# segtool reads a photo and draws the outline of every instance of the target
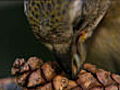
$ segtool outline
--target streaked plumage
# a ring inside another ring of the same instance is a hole
[[[34,33],[36,37],[42,41],[47,47],[51,49],[56,57],[56,58],[65,71],[70,74],[77,74],[77,73],[79,70],[84,61],[86,56],[85,53],[85,46],[84,48],[85,40],[89,37],[90,37],[93,32],[93,31],[99,23],[105,14],[110,4],[110,0],[27,0],[29,1],[25,1],[25,13],[31,26]],[[76,68],[76,70],[73,69]]]

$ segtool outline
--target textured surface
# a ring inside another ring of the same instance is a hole
[[[109,6],[110,2],[110,0],[105,0],[107,1],[101,0],[63,0],[45,0],[47,1],[41,0],[26,0],[25,3],[24,8],[25,6],[25,13],[32,28],[33,32],[34,32],[36,37],[43,40],[47,43],[62,43],[70,41],[73,37],[77,37],[76,33],[76,29],[79,33],[84,28],[87,33],[88,34],[92,33],[95,28],[99,23],[103,17],[107,10]],[[82,21],[80,20],[83,19]],[[79,24],[80,23],[82,24]],[[89,38],[89,35],[88,36]]]
[[[40,63],[43,61],[36,57],[32,57],[28,59],[27,62],[22,59],[16,59],[13,65],[12,72],[12,73],[15,77],[15,82],[20,85],[26,90],[105,90],[118,90],[120,83],[120,76],[116,74],[113,74],[109,72],[102,69],[99,69],[94,66],[95,65],[88,64],[84,64],[83,68],[80,72],[76,78],[77,79],[69,79],[69,76],[66,76],[66,75],[55,62],[46,62]],[[34,60],[34,62],[32,63],[28,63],[32,60]],[[30,68],[26,68],[26,64],[28,67]]]
[[[72,31],[70,31],[70,21],[69,21],[70,19],[68,13],[69,10],[67,10],[69,7],[69,2],[70,4],[71,0],[45,0],[47,1],[41,0],[30,0],[26,1],[28,3],[25,3],[25,11],[26,15],[28,18],[29,22],[31,25],[36,37],[40,39],[44,40],[48,42],[52,42],[57,43],[66,41],[70,40],[71,35],[72,35]],[[69,34],[70,32],[71,34]]]

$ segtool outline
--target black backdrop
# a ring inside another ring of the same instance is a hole
[[[24,14],[24,10],[23,1],[0,1],[0,78],[6,77],[10,76],[12,64],[13,63],[15,58],[20,57],[29,58],[29,56],[37,56],[45,60],[53,60],[52,56],[48,50],[42,45],[38,42],[36,40],[31,30]]]

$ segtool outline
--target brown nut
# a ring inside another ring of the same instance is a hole
[[[96,77],[92,77],[94,76],[90,73],[86,72],[86,73],[79,74],[78,77],[79,77],[77,81],[77,82],[83,89],[87,89],[87,90],[92,88],[95,87],[100,87],[102,85],[94,78]]]
[[[89,90],[104,90],[104,88],[102,87],[95,87],[91,89]]]
[[[68,85],[66,90],[69,90],[78,86],[76,82],[71,80],[69,80]]]
[[[26,81],[30,73],[28,72],[25,73],[17,77],[15,77],[15,82],[20,85],[23,86],[27,83]]]
[[[35,87],[37,85],[41,84],[45,84],[45,81],[41,74],[41,70],[39,69],[33,72],[32,73],[29,77],[28,82],[27,88],[28,87]]]
[[[110,75],[110,72],[105,71],[101,69],[98,69],[96,73],[96,75],[98,79],[104,86],[108,86],[114,84],[115,83],[112,79]]]
[[[70,90],[84,90],[82,88],[78,87],[74,88]]]
[[[29,65],[32,71],[33,70],[40,68],[43,63],[43,61],[36,57],[32,57],[28,59],[27,64],[29,64]]]
[[[53,90],[52,83],[48,83],[43,86],[37,87],[36,90]]]
[[[112,74],[112,78],[120,85],[120,76],[116,74]]]
[[[113,85],[106,87],[105,90],[118,90],[118,87],[114,85]]]
[[[96,66],[94,65],[89,64],[85,64],[83,65],[84,69],[85,69],[93,73],[97,72],[96,71]]]
[[[25,62],[24,58],[17,58],[14,63],[13,66],[14,68],[18,68],[24,65],[25,63]]]
[[[65,90],[63,89],[67,88],[69,81],[67,78],[59,75],[57,76],[53,79],[53,83],[55,90]]]
[[[54,67],[53,69],[51,63],[46,63],[41,67],[41,71],[42,70],[44,75],[45,75],[46,80],[49,81],[53,79],[55,77],[56,73]]]

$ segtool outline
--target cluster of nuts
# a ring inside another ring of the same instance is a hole
[[[36,57],[32,57],[28,59],[27,62],[22,58],[23,59],[16,59],[13,65],[12,70],[12,75],[16,76],[15,77],[15,82],[19,85],[21,85],[24,89],[25,90],[116,90],[120,89],[120,76],[115,74],[111,74],[111,73],[106,71],[102,69],[97,69],[94,65],[88,64],[84,64],[84,69],[82,69],[78,75],[78,78],[75,80],[70,80],[61,69],[56,62],[44,62],[38,58]]]

